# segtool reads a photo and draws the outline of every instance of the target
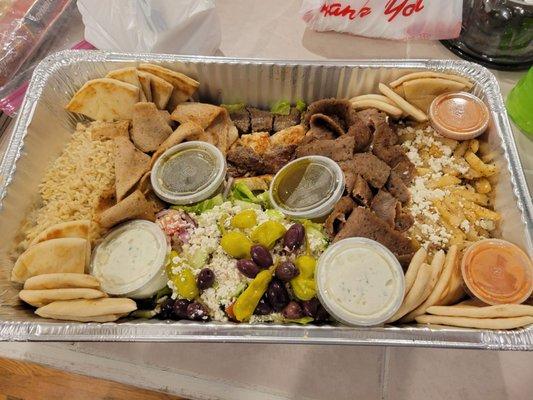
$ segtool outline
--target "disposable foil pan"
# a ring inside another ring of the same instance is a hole
[[[150,341],[252,342],[416,346],[520,350],[533,349],[533,326],[511,331],[493,331],[417,325],[356,328],[341,326],[252,325],[225,323],[166,322],[155,320],[126,320],[115,323],[76,323],[45,320],[35,316],[29,308],[22,306],[17,298],[18,289],[8,279],[14,261],[9,255],[23,220],[38,198],[38,185],[47,166],[61,151],[73,130],[78,117],[66,112],[63,108],[75,91],[90,79],[104,76],[108,71],[145,62],[157,63],[185,73],[201,82],[198,99],[216,104],[242,102],[260,107],[267,107],[274,101],[281,99],[310,101],[330,97],[347,98],[359,94],[376,92],[379,81],[388,82],[408,72],[427,70],[450,72],[465,76],[475,82],[473,92],[485,101],[491,112],[491,122],[486,138],[496,152],[501,172],[496,194],[495,207],[502,215],[501,233],[503,237],[518,244],[532,255],[533,207],[496,79],[486,68],[464,61],[432,60],[390,60],[322,61],[317,62],[238,59],[145,54],[123,54],[92,51],[63,51],[43,60],[34,73],[14,131],[0,165],[0,339],[16,341],[38,340],[43,341]]]

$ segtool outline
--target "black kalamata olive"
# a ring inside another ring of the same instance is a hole
[[[169,319],[173,317],[173,314],[174,300],[170,298],[167,298],[162,302],[158,316],[161,319]]]
[[[287,261],[280,263],[276,268],[275,272],[275,276],[279,279],[284,282],[287,282],[299,275],[300,271],[298,269],[293,263],[289,261]]]
[[[307,301],[303,301],[301,304],[304,315],[311,317],[317,322],[322,322],[328,320],[329,316],[327,312],[318,299],[317,297]]]
[[[209,268],[204,268],[198,273],[197,280],[197,285],[199,289],[204,290],[210,288],[213,284],[215,279],[215,275],[213,271]]]
[[[179,299],[175,301],[173,308],[173,314],[174,318],[179,319],[187,319],[188,317],[187,312],[187,308],[191,302],[189,300],[185,299]]]
[[[266,297],[267,296],[263,296],[260,300],[254,312],[255,315],[267,315],[272,314],[273,310]]]
[[[277,312],[282,310],[290,301],[289,295],[285,286],[280,280],[276,279],[272,279],[272,281],[270,282],[266,292],[267,298],[273,310]]]
[[[323,308],[322,304],[319,304],[314,320],[316,322],[324,322],[329,320],[330,318],[329,314],[328,313],[324,307]]]
[[[273,264],[273,259],[268,249],[261,245],[252,246],[250,251],[252,260],[261,268],[267,268]]]
[[[241,259],[237,261],[236,265],[238,270],[245,276],[252,279],[256,277],[260,270],[258,266],[252,261],[248,259]]]
[[[207,311],[205,307],[201,304],[197,302],[193,302],[188,305],[187,310],[187,315],[188,319],[192,320],[201,321],[207,321],[210,319]]]
[[[298,319],[303,317],[304,313],[300,304],[299,303],[295,301],[290,301],[283,310],[282,313],[283,316],[288,319]]]
[[[284,242],[283,244],[285,249],[289,251],[294,251],[301,247],[304,241],[305,235],[305,230],[302,224],[296,223],[289,228],[285,234],[284,238]]]

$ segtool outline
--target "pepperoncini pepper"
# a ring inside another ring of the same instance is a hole
[[[181,297],[189,300],[193,300],[199,295],[199,291],[196,283],[196,279],[192,271],[188,268],[183,268],[177,275],[176,274],[172,280],[176,289],[178,293]]]
[[[236,228],[247,229],[245,228],[250,228],[254,227],[257,223],[257,218],[256,214],[254,210],[248,209],[249,210],[244,210],[238,213],[232,217],[231,221],[231,225]]]
[[[173,278],[172,268],[176,266],[176,264],[174,264],[173,259],[179,255],[177,251],[175,250],[171,250],[169,254],[167,255],[167,259],[165,269],[168,278],[171,279]]]
[[[277,221],[269,220],[257,226],[251,234],[251,239],[256,243],[260,244],[269,249],[273,248],[277,240],[282,238],[286,232],[284,225]]]
[[[249,319],[255,310],[261,298],[265,293],[272,278],[274,267],[269,268],[271,269],[264,270],[258,273],[256,277],[252,281],[236,300],[233,306],[233,312],[237,320],[241,322]]]
[[[290,281],[294,294],[299,300],[306,301],[311,299],[316,296],[316,287],[315,276],[316,259],[309,255],[302,255],[296,258],[295,264],[301,273]]]
[[[220,244],[222,248],[226,253],[232,257],[239,259],[246,258],[250,258],[250,251],[252,243],[248,237],[242,233],[237,231],[231,231],[223,234],[221,239]]]

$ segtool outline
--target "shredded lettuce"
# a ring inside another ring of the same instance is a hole
[[[239,205],[243,210],[248,209],[262,210],[262,206],[261,205],[257,203],[253,203],[248,201],[238,200],[234,200],[233,203],[235,205]]]
[[[197,214],[200,214],[217,206],[222,204],[224,200],[221,194],[219,194],[214,197],[189,206],[177,205],[171,207],[172,209],[181,210]]]
[[[257,195],[255,195],[249,187],[245,184],[241,182],[237,182],[233,187],[230,193],[229,197],[231,201],[236,205],[238,200],[240,202],[244,202],[253,203],[259,205],[266,209],[272,208],[269,197],[268,191],[265,191]]]
[[[291,106],[290,102],[289,102],[285,100],[281,100],[276,102],[271,106],[271,110],[270,110],[272,114],[283,115],[289,115]]]
[[[281,221],[284,219],[284,215],[279,210],[273,209],[267,209],[265,213],[271,220]]]
[[[312,317],[306,316],[298,319],[284,319],[285,322],[289,322],[305,325],[315,320]]]
[[[300,111],[301,112],[305,111],[307,107],[306,103],[303,100],[299,99],[300,100],[297,100],[295,105],[296,109]]]
[[[243,103],[236,103],[232,104],[222,104],[219,106],[226,108],[229,113],[232,113],[241,111],[245,109],[246,105]]]
[[[208,258],[208,252],[204,249],[200,249],[189,255],[188,256],[187,258],[188,264],[192,269],[199,269],[205,266],[206,263]]]

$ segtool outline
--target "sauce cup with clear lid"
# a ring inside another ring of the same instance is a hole
[[[185,205],[199,202],[215,195],[223,187],[226,171],[226,159],[220,150],[211,144],[199,141],[192,141],[179,144],[170,148],[159,157],[152,168],[151,177],[151,184],[157,196],[168,203],[180,205]]]
[[[270,186],[269,194],[272,205],[286,215],[293,218],[319,219],[328,215],[342,196],[345,184],[344,175],[339,165],[329,158],[321,156],[307,156],[295,160],[287,164],[275,175]]]

